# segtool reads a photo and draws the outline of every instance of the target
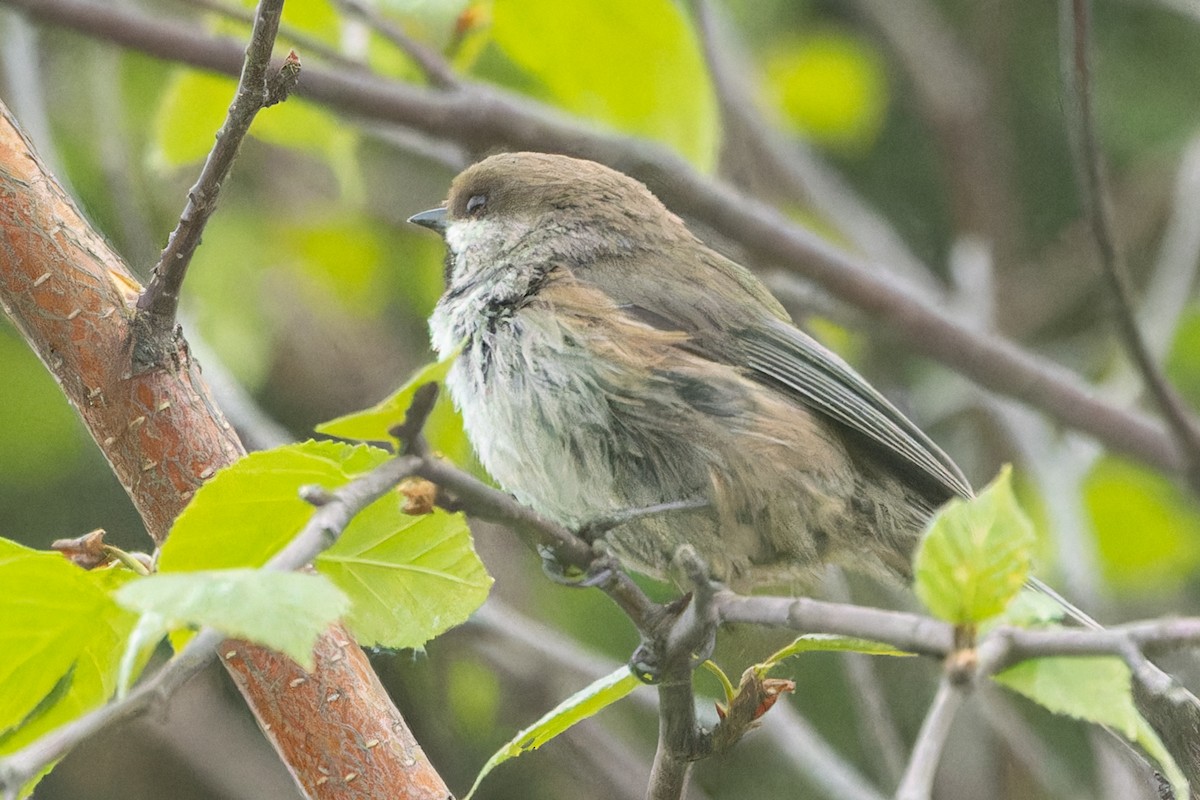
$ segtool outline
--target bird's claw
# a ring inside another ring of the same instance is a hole
[[[549,579],[558,584],[574,588],[588,588],[601,585],[611,580],[615,571],[618,567],[611,557],[606,555],[595,557],[584,570],[573,564],[563,564],[552,550],[546,549],[541,552],[543,570]]]

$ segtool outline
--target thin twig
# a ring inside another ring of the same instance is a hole
[[[715,603],[716,588],[708,578],[708,567],[693,548],[686,546],[674,554],[675,565],[687,576],[693,587],[691,600],[654,643],[659,660],[659,737],[647,793],[648,800],[679,800],[685,792],[692,762],[714,753],[715,736],[701,729],[696,719],[693,674],[695,666],[709,655],[716,634],[717,616]],[[725,746],[729,746],[743,735],[748,727],[742,725],[737,731],[725,732]]]
[[[692,688],[692,667],[687,664],[672,664],[664,673],[664,678],[659,687],[659,736],[646,796],[648,800],[680,800],[686,791],[692,760],[688,756],[697,728],[694,696]]]
[[[802,597],[743,596],[726,591],[718,594],[716,600],[717,612],[722,623],[748,623],[795,630],[805,633],[833,633],[887,643],[905,652],[942,657],[952,650],[954,642],[954,632],[950,624],[917,614],[820,601]]]
[[[417,65],[431,86],[440,90],[449,90],[458,88],[461,82],[450,63],[439,53],[413,38],[397,24],[380,13],[374,6],[360,0],[334,0],[337,5],[346,12],[361,19],[404,53]]]
[[[1137,316],[1145,341],[1158,359],[1164,358],[1174,341],[1184,312],[1190,302],[1200,268],[1200,136],[1194,133],[1181,155],[1173,187],[1171,212],[1163,231],[1150,279],[1143,293]]]
[[[1055,432],[1053,424],[1031,409],[1019,407],[1009,401],[978,392],[978,402],[1006,428],[1028,472],[1032,474],[1046,501],[1057,553],[1055,560],[1062,590],[1081,606],[1103,615],[1104,601],[1095,537],[1083,503],[1082,483],[1104,452],[1098,443],[1071,432]],[[1181,156],[1174,183],[1172,208],[1163,233],[1153,270],[1137,310],[1138,326],[1147,344],[1157,359],[1163,358],[1172,343],[1200,271],[1200,135],[1193,135]],[[1098,394],[1120,404],[1133,403],[1142,384],[1132,363],[1125,363],[1112,370],[1097,388]]]
[[[268,67],[282,12],[283,0],[260,0],[234,100],[196,183],[191,189],[181,217],[152,273],[151,281],[138,300],[133,358],[136,368],[147,369],[161,364],[173,348],[180,290],[188,267],[208,220],[215,210],[221,185],[231,169],[241,143],[258,111],[273,102],[280,102],[294,84],[300,61],[292,53],[275,80],[268,80]]]
[[[1099,255],[1100,266],[1112,301],[1119,333],[1126,350],[1136,365],[1183,453],[1187,464],[1187,475],[1195,491],[1200,492],[1200,428],[1184,402],[1162,372],[1141,334],[1127,282],[1125,263],[1113,229],[1108,188],[1096,128],[1092,89],[1091,0],[1062,0],[1061,10],[1064,36],[1071,46],[1063,48],[1064,74],[1069,75],[1074,112],[1074,139],[1078,152],[1077,163],[1081,193]]]
[[[907,768],[895,795],[896,800],[929,800],[937,768],[956,714],[965,698],[966,686],[947,672],[943,674],[936,694],[920,730]]]
[[[439,394],[439,387],[437,383],[432,382],[419,386],[414,393],[403,422],[388,432],[400,442],[401,452],[425,457],[428,453],[428,447],[422,434],[429,416],[432,412]]]
[[[735,241],[759,263],[783,263],[897,333],[917,352],[936,359],[990,389],[1036,407],[1063,424],[1086,432],[1112,448],[1170,472],[1184,467],[1178,444],[1156,421],[1101,400],[1077,375],[992,334],[972,330],[944,310],[931,305],[869,263],[835,248],[772,207],[698,174],[683,159],[652,143],[596,130],[529,100],[492,87],[467,84],[458,92],[436,92],[376,77],[311,68],[298,92],[311,100],[361,117],[408,126],[479,152],[501,146],[558,151],[599,160],[651,182],[667,204]],[[61,25],[163,58],[225,73],[236,71],[238,46],[231,41],[199,35],[185,27],[86,0],[0,0],[0,4],[21,8],[33,18]]]

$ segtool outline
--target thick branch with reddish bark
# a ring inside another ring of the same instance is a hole
[[[118,256],[89,225],[58,183],[46,173],[8,111],[0,106],[0,302],[76,408],[138,510],[153,540],[162,543],[173,520],[205,479],[243,454],[240,442],[215,405],[184,342],[178,343],[171,368],[132,375],[129,347],[134,306],[141,287]]]
[[[88,224],[60,185],[49,175],[5,107],[0,104],[0,303],[71,400],[133,501],[155,543],[163,542],[173,520],[202,483],[245,452],[217,407],[182,337],[162,368],[135,373],[131,366],[131,324],[140,287],[120,258]],[[235,648],[239,656],[238,684],[311,798],[368,796],[367,780],[347,780],[368,765],[381,774],[409,777],[407,787],[389,786],[390,796],[429,799],[447,796],[444,785],[425,759],[413,759],[412,736],[365,663],[365,657],[345,632],[335,627],[318,646],[318,664],[309,679],[315,686],[336,687],[344,702],[315,704],[299,715],[292,704],[278,702],[289,681],[280,678],[291,667],[269,650],[239,643],[223,646],[222,652]],[[347,746],[346,735],[365,714],[388,721],[374,746]],[[323,780],[324,773],[303,773],[318,764],[343,780]],[[328,746],[314,758],[313,741]],[[306,762],[292,756],[308,753]]]

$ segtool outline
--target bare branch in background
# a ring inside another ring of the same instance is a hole
[[[362,0],[334,0],[335,4],[352,16],[362,19],[369,26],[407,55],[419,68],[431,86],[443,90],[449,90],[457,88],[461,82],[450,63],[433,49],[409,36],[399,25],[386,17],[373,6]]]
[[[1124,257],[1113,231],[1108,187],[1097,135],[1093,108],[1091,24],[1091,4],[1089,0],[1062,0],[1061,10],[1064,41],[1070,45],[1063,48],[1064,74],[1068,76],[1073,101],[1075,142],[1078,150],[1079,183],[1098,252],[1101,268],[1112,300],[1118,328],[1123,344],[1137,367],[1184,455],[1188,477],[1195,491],[1200,492],[1200,427],[1186,404],[1163,374],[1141,334],[1127,282]]]
[[[999,152],[1000,142],[989,114],[991,90],[985,75],[962,47],[936,5],[925,0],[897,3],[890,0],[855,0],[854,4],[868,18],[891,49],[912,83],[918,107],[929,125],[942,156],[947,193],[960,235],[975,236],[986,242],[989,249],[996,249],[1001,264],[1012,247],[1013,229],[1017,216],[1009,175],[1003,169],[1007,162]]]
[[[1070,432],[1055,431],[1052,425],[1032,411],[1003,399],[979,394],[979,402],[1002,423],[1020,453],[1023,466],[1042,489],[1058,554],[1055,562],[1066,594],[1082,606],[1101,616],[1108,601],[1100,584],[1100,569],[1094,534],[1083,500],[1083,482],[1104,453],[1098,443]],[[1172,206],[1148,283],[1137,313],[1138,325],[1155,358],[1161,360],[1167,355],[1200,272],[1200,136],[1194,136],[1184,149],[1175,178]],[[1099,384],[1097,393],[1125,406],[1135,401],[1142,384],[1133,366],[1122,362]]]
[[[964,700],[967,687],[948,671],[943,674],[936,694],[916,740],[907,769],[895,796],[895,800],[930,800],[934,778],[955,717]]]
[[[1040,409],[1061,423],[1089,433],[1112,449],[1171,472],[1184,469],[1178,445],[1157,422],[1098,399],[1089,386],[1066,369],[998,337],[968,329],[945,310],[922,301],[912,290],[880,272],[874,265],[835,248],[768,205],[699,175],[686,162],[659,146],[620,135],[601,133],[535,103],[492,87],[469,83],[452,92],[436,92],[389,80],[309,68],[298,91],[305,97],[353,115],[403,125],[454,141],[476,152],[503,146],[551,150],[591,158],[643,178],[676,212],[693,216],[738,243],[760,264],[783,263],[902,337],[913,350],[944,363],[982,385]],[[226,73],[240,69],[239,47],[229,41],[197,34],[194,29],[84,0],[0,0],[0,4],[23,8],[32,18],[64,26],[164,58]]]
[[[357,60],[344,55],[316,38],[280,22],[278,29],[277,40],[288,43],[300,49],[306,57],[317,56],[333,65],[359,70],[367,69],[367,65]],[[255,19],[255,12],[220,0],[176,0],[190,6],[215,13],[227,18],[252,26]]]
[[[782,195],[782,199],[801,203],[815,210],[859,251],[904,279],[910,286],[928,300],[936,302],[943,290],[925,265],[918,260],[888,220],[861,200],[854,192],[804,141],[788,141],[754,102],[755,89],[750,80],[749,67],[729,25],[721,17],[720,9],[710,0],[693,0],[692,4],[707,63],[723,116],[722,159],[734,180],[758,195]]]

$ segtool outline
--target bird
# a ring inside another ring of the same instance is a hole
[[[676,557],[686,546],[706,564],[710,578],[738,591],[812,586],[832,563],[894,583],[912,584],[914,551],[935,512],[953,498],[971,499],[972,486],[952,459],[846,362],[794,325],[783,307],[750,271],[703,243],[640,182],[601,164],[560,155],[518,152],[496,154],[470,166],[452,181],[446,205],[416,214],[409,221],[442,233],[446,243],[445,289],[430,318],[431,344],[443,359],[457,355],[444,380],[480,462],[503,488],[544,517],[581,532],[598,519],[626,519],[621,525],[601,527],[608,548],[628,568],[686,586],[695,576],[671,574]],[[1148,661],[1134,682],[1134,704],[1189,765],[1200,700]],[[1102,626],[1041,581],[1031,577],[1025,585],[1055,600],[1077,623],[1095,630]]]
[[[440,232],[446,242],[445,289],[430,318],[431,343],[441,357],[459,353],[445,380],[478,459],[501,487],[547,518],[573,529],[624,510],[693,503],[665,513],[638,515],[606,533],[607,544],[624,565],[657,578],[669,577],[673,555],[690,544],[716,579],[739,589],[813,581],[829,563],[888,579],[911,580],[913,552],[931,515],[951,497],[971,497],[973,488],[952,459],[846,362],[796,326],[783,307],[749,270],[705,244],[641,182],[601,164],[560,155],[514,151],[494,155],[467,168],[452,181],[446,205],[410,217],[411,222]]]

